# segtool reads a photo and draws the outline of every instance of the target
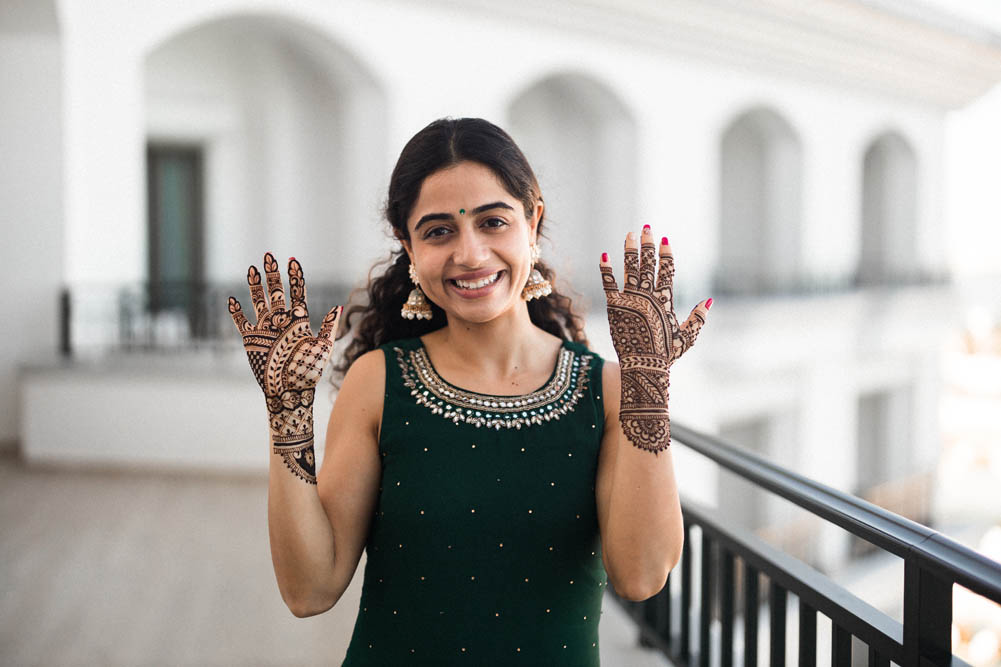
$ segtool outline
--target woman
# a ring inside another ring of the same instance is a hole
[[[606,253],[599,264],[618,364],[605,362],[587,349],[579,319],[550,285],[551,271],[537,260],[545,206],[535,177],[522,152],[502,129],[480,119],[443,119],[424,127],[404,148],[391,178],[386,215],[400,244],[385,274],[369,282],[369,299],[345,355],[348,368],[329,420],[323,467],[314,472],[312,394],[332,348],[341,309],[329,311],[316,337],[309,330],[302,266],[290,259],[288,307],[275,257],[265,254],[266,292],[255,266],[247,274],[258,324],[251,325],[234,298],[229,306],[267,401],[274,455],[270,463],[269,524],[273,562],[282,598],[297,617],[319,614],[336,604],[352,578],[364,548],[368,553],[361,602],[345,665],[434,664],[598,664],[598,616],[606,582],[627,599],[642,600],[659,592],[682,552],[683,524],[669,447],[668,386],[670,365],[693,344],[712,301],[705,301],[679,326],[672,308],[673,258],[666,237],[657,248],[648,225],[638,240],[631,232],[625,243],[625,287],[619,291]]]

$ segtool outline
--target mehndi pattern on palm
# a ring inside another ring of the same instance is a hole
[[[289,261],[289,289],[291,310],[287,310],[280,272],[271,252],[264,255],[264,265],[267,284],[267,296],[256,266],[249,266],[247,280],[257,320],[256,326],[249,323],[237,299],[229,297],[229,310],[241,335],[252,371],[265,396],[274,451],[279,454],[292,472],[308,483],[316,484],[315,458],[313,448],[313,404],[315,389],[332,350],[336,323],[342,308],[336,307],[326,314],[317,337],[313,335],[309,324],[305,284],[301,265],[293,257]]]

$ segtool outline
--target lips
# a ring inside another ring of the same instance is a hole
[[[500,271],[498,271],[476,279],[458,280],[460,279],[451,279],[450,282],[463,289],[478,289],[493,283],[500,278]]]
[[[465,279],[461,280],[457,279],[448,279],[447,281],[453,290],[460,296],[464,298],[478,298],[492,292],[496,286],[502,282],[506,274],[506,270],[501,270],[472,280]]]

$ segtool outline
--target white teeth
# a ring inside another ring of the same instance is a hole
[[[453,280],[457,285],[465,289],[477,289],[492,283],[499,277],[500,272],[476,281]]]

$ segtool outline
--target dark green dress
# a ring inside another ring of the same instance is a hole
[[[601,395],[602,359],[579,344],[565,341],[550,379],[542,388],[524,396],[490,396],[466,391],[444,381],[433,368],[419,337],[385,344],[387,379],[380,442],[382,476],[379,498],[366,547],[367,556],[361,600],[351,642],[343,665],[572,665],[576,667],[599,664],[598,631],[601,601],[607,579],[602,563],[595,499],[595,475],[604,422]]]

